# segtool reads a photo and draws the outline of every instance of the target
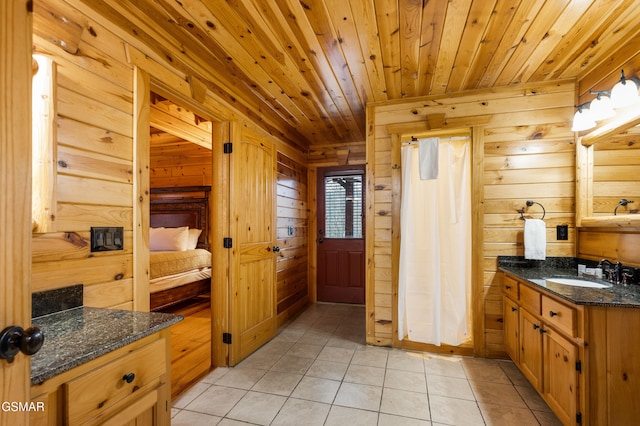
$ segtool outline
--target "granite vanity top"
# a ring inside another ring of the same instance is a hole
[[[640,285],[614,285],[603,289],[579,287],[551,283],[541,284],[545,278],[558,277],[577,277],[577,262],[589,264],[589,261],[582,261],[572,258],[548,258],[544,261],[526,261],[522,257],[498,256],[498,269],[510,274],[536,287],[560,297],[570,302],[578,305],[633,308],[640,308]],[[604,281],[592,280],[598,282],[607,283]]]
[[[31,357],[31,384],[35,385],[116,349],[159,331],[184,319],[179,315],[84,307],[81,306],[33,318],[32,324],[39,327],[45,333],[45,341],[40,351]]]

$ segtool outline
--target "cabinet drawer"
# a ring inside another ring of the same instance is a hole
[[[543,295],[542,300],[542,315],[545,321],[545,322],[559,330],[564,332],[570,336],[575,337],[576,335],[576,310],[562,303]]]
[[[520,305],[526,309],[530,312],[538,315],[540,314],[541,300],[541,294],[537,291],[525,285],[521,284],[519,290],[520,296]]]
[[[503,285],[502,287],[503,293],[516,302],[518,299],[518,282],[515,280],[507,276],[503,276]]]
[[[160,376],[166,372],[166,355],[165,340],[161,339],[130,353],[65,384],[66,416],[69,425],[81,424],[88,420],[100,415],[117,405],[121,406],[131,403],[155,387],[160,383]],[[126,375],[134,374],[129,383],[125,380]]]

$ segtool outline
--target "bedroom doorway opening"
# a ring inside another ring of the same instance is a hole
[[[211,227],[209,226],[212,206],[210,201],[213,167],[211,148],[212,144],[212,122],[156,93],[150,92],[150,136],[149,151],[150,223],[153,233],[150,237],[150,302],[152,310],[182,315],[185,319],[171,328],[171,368],[172,398],[181,393],[211,370],[212,362],[211,323]],[[170,251],[154,251],[155,235],[162,232],[155,229],[163,227],[171,233],[187,226],[187,244]],[[178,268],[174,270],[156,271],[158,265],[174,265]]]

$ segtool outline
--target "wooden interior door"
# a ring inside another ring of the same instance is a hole
[[[364,198],[365,178],[363,166],[324,168],[318,170],[317,221],[317,263],[318,267],[317,278],[317,300],[327,302],[365,304],[365,235]]]
[[[30,98],[32,66],[31,57],[31,15],[26,0],[0,2],[0,69],[0,148],[0,229],[0,330],[12,325],[17,325],[23,328],[29,327],[31,320],[31,288],[30,284],[31,262],[31,102]],[[0,401],[27,403],[30,399],[30,360],[24,354],[18,353],[12,363],[0,359]],[[0,425],[28,425],[28,411],[6,411],[2,409],[0,413]]]
[[[275,147],[271,141],[245,129],[242,133],[240,140],[234,143],[231,161],[231,200],[232,212],[231,216],[233,240],[231,265],[233,269],[230,282],[230,327],[232,331],[229,365],[234,365],[268,341],[275,334],[277,327],[276,304],[276,278],[274,249],[276,240],[275,226]]]

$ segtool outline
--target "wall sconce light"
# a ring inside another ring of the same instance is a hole
[[[573,118],[572,131],[577,132],[588,130],[596,126],[595,121],[598,121],[614,117],[617,113],[615,109],[628,107],[634,104],[640,106],[640,96],[638,92],[640,81],[637,77],[626,78],[622,69],[619,82],[613,87],[611,91],[592,91],[589,93],[597,95],[591,102],[586,102],[577,106],[577,110]]]
[[[638,85],[634,78],[626,78],[624,74],[624,70],[622,70],[619,82],[612,88],[611,97],[612,104],[614,108],[621,108],[629,106],[638,101],[639,96],[638,93]]]
[[[596,123],[590,110],[588,106],[591,102],[587,102],[577,106],[578,109],[575,114],[573,120],[572,131],[578,132],[590,129],[596,126]]]
[[[592,100],[590,104],[589,109],[593,118],[598,121],[606,119],[613,117],[616,113],[613,108],[611,99],[609,91],[600,91],[594,92],[592,91],[589,93],[597,95],[595,99]]]

